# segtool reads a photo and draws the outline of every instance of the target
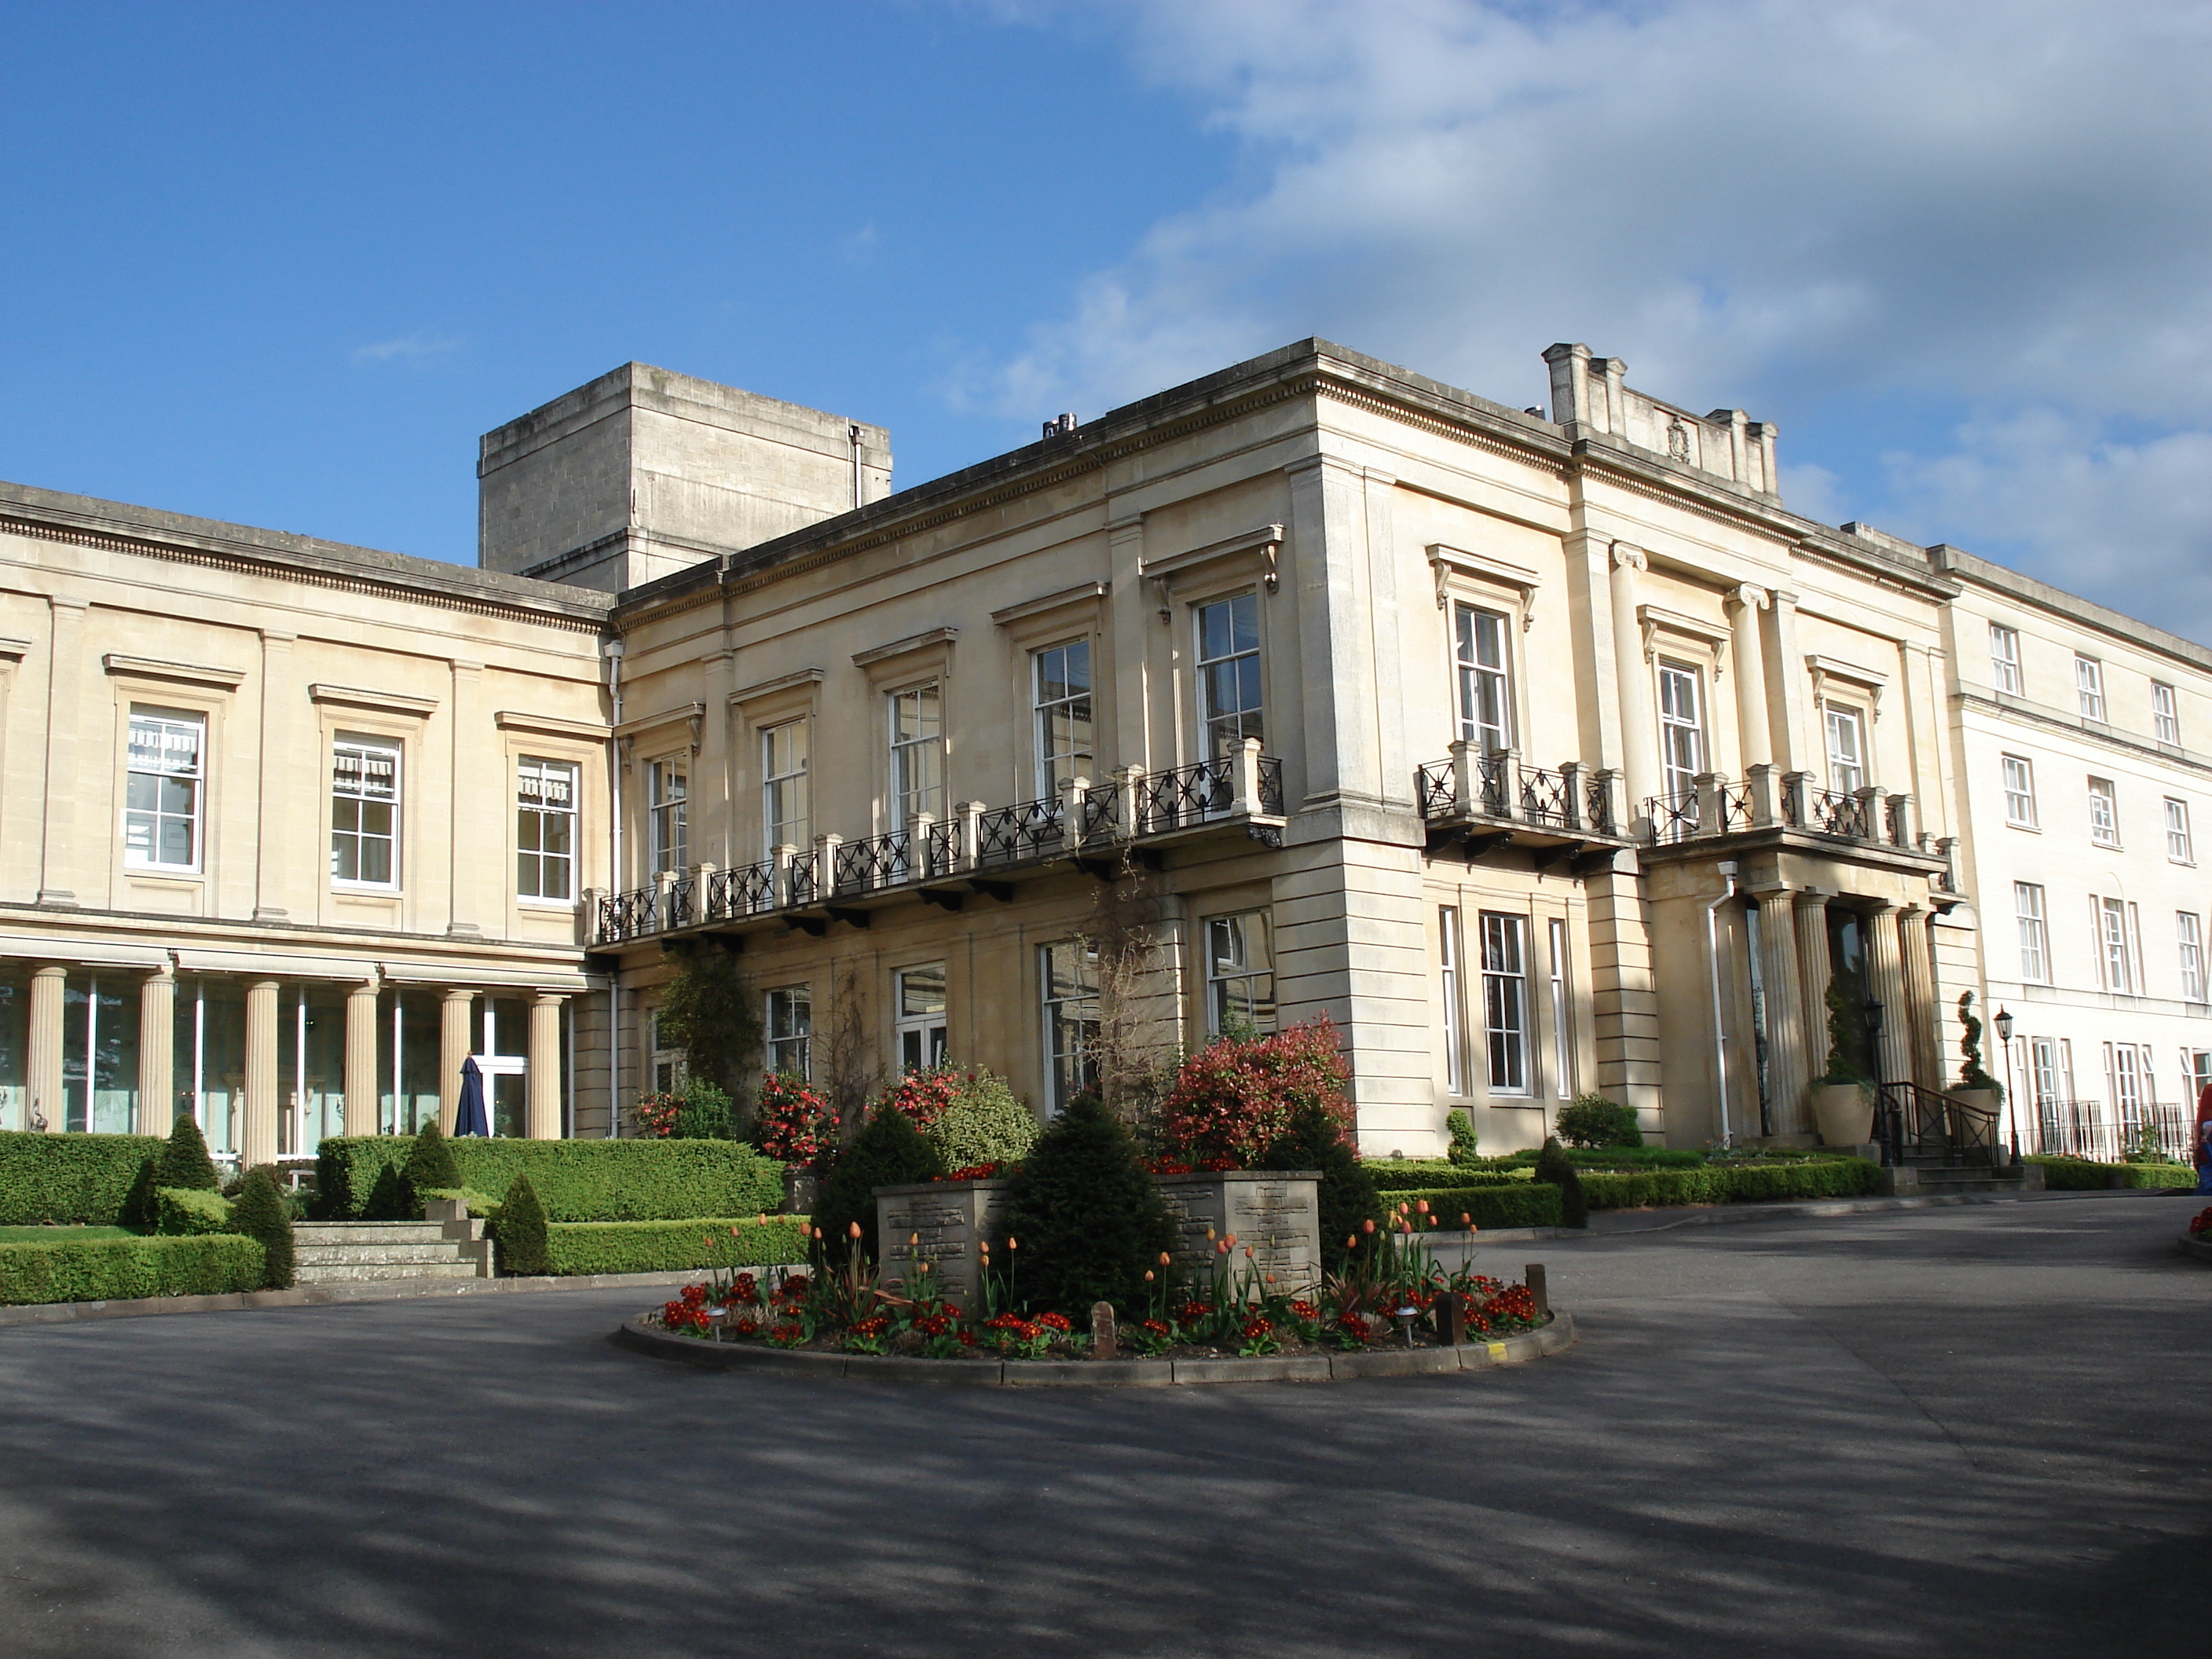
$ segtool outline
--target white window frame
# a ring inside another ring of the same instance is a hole
[[[2005,820],[2009,827],[2033,830],[2039,828],[2035,796],[2033,762],[2028,758],[2011,754],[2001,755],[2001,768],[2005,803]]]
[[[2051,983],[2045,890],[2042,884],[2015,881],[2014,887],[2022,981],[2027,983]]]
[[[2155,740],[2168,746],[2179,747],[2181,744],[2178,714],[2178,691],[2173,684],[2154,681],[2152,684],[2154,721]]]
[[[1097,951],[1093,942],[1080,937],[1051,942],[1038,948],[1039,988],[1044,1062],[1044,1096],[1048,1116],[1056,1116],[1078,1094],[1098,1085],[1097,1047],[1101,1026]]]
[[[811,1081],[811,991],[810,983],[770,988],[763,994],[763,1072],[794,1077],[803,1081]]]
[[[2137,984],[2126,902],[2119,898],[2094,896],[2090,896],[2096,924],[2100,975],[2105,991],[2129,995],[2136,994]]]
[[[516,894],[525,903],[572,907],[577,899],[575,878],[579,853],[580,768],[576,762],[526,755],[516,758]],[[545,851],[547,825],[565,822],[567,851]],[[548,892],[545,874],[558,868],[567,891]],[[536,846],[525,847],[523,828],[534,817],[537,824]],[[556,784],[566,787],[566,805],[547,805]],[[524,878],[525,860],[534,860],[534,882]],[[536,784],[534,802],[529,787]]]
[[[123,842],[125,868],[177,873],[199,873],[203,868],[209,721],[204,713],[133,704],[129,712]],[[184,823],[190,842],[188,857],[181,860],[163,859],[166,826]],[[151,779],[155,803],[150,807],[134,807],[130,804],[132,786],[138,778]],[[181,811],[168,804],[172,788],[179,786],[189,792],[189,805]],[[150,753],[143,754],[138,735],[143,729],[157,739]],[[191,739],[188,760],[172,740],[188,734]],[[143,836],[144,851],[134,843]]]
[[[1468,1095],[1465,1053],[1463,965],[1459,907],[1448,905],[1438,908],[1439,971],[1443,1003],[1447,1092],[1456,1097]]]
[[[670,757],[652,762],[648,770],[648,817],[652,874],[684,870],[689,864],[688,827],[688,757]]]
[[[945,817],[945,787],[943,682],[931,679],[885,693],[891,822],[885,829],[895,831],[905,829],[917,815],[927,815],[934,822]],[[901,735],[909,723],[914,729],[912,735]]]
[[[2028,1039],[2031,1090],[2034,1102],[2039,1111],[2057,1107],[2064,1099],[2060,1091],[2060,1076],[2057,1043],[2050,1037],[2032,1037]]]
[[[2094,845],[2118,849],[2121,845],[2118,818],[2117,785],[2113,780],[2091,775],[2087,780],[2091,840]]]
[[[1475,744],[1486,754],[1514,747],[1510,619],[1504,613],[1456,599],[1453,605],[1453,644],[1455,694],[1461,739]]]
[[[2201,917],[2192,910],[2176,912],[2176,935],[2182,1000],[2200,1004],[2206,1001]]]
[[[2187,801],[2182,798],[2166,797],[2162,803],[2167,854],[2170,862],[2193,866],[2193,843]]]
[[[1556,917],[1548,920],[1549,960],[1548,963],[1554,1055],[1553,1095],[1561,1101],[1572,1100],[1574,1072],[1571,1022],[1571,1001],[1570,945],[1566,920]]]
[[[665,1044],[661,1036],[659,1011],[655,1008],[647,1016],[648,1075],[652,1082],[652,1093],[672,1094],[682,1090],[686,1081],[686,1056],[684,1050]]]
[[[2108,722],[2101,660],[2076,653],[2075,661],[2078,708],[2081,717],[2101,725]]]
[[[1231,1006],[1242,1007],[1253,1016],[1237,1022],[1263,1034],[1275,1030],[1276,1015],[1270,922],[1266,911],[1250,910],[1207,917],[1202,924],[1201,942],[1205,955],[1206,1018],[1209,1035],[1218,1036],[1229,1027]]]
[[[804,716],[763,727],[759,733],[762,771],[763,857],[773,857],[779,845],[803,848],[811,844],[811,734],[808,720]]]
[[[1865,748],[1866,723],[1862,709],[1848,704],[1823,702],[1823,726],[1831,788],[1838,794],[1852,794],[1865,786],[1867,775]]]
[[[1532,1096],[1536,1087],[1531,1040],[1528,917],[1518,913],[1479,912],[1489,1093],[1493,1095]]]
[[[1086,635],[1032,650],[1030,654],[1037,791],[1041,799],[1058,800],[1063,784],[1078,777],[1097,780],[1096,736],[1092,641]],[[1060,696],[1047,696],[1048,668],[1057,659]],[[1081,673],[1081,689],[1070,690],[1076,672]]]
[[[402,745],[398,740],[341,733],[332,739],[331,785],[331,881],[335,887],[354,890],[397,890],[402,883],[401,839],[404,788]],[[353,842],[356,871],[364,866],[363,854],[371,842],[386,842],[388,876],[382,880],[339,873],[341,842],[348,839]],[[390,810],[389,832],[382,835],[362,827],[360,816],[350,830],[339,826],[341,803],[351,802],[357,811],[380,805]],[[388,789],[380,795],[372,787],[372,758],[387,763]],[[339,763],[349,754],[356,760],[355,787],[346,787]]]
[[[2017,629],[1992,621],[1989,625],[1989,646],[1991,662],[1993,687],[1997,692],[2014,696],[2024,695],[2020,651],[2020,636]]]
[[[1265,739],[1265,684],[1258,592],[1249,589],[1197,603],[1191,607],[1201,758],[1218,762],[1241,753],[1246,738]],[[1229,619],[1228,648],[1217,653],[1209,653],[1206,619],[1216,612],[1225,612]],[[1238,696],[1233,707],[1224,703],[1216,696],[1221,675],[1226,672],[1234,681]],[[1238,622],[1248,617],[1251,627],[1249,645],[1239,644]]]
[[[1703,672],[1696,665],[1663,659],[1657,665],[1657,701],[1663,792],[1671,801],[1691,801],[1695,799],[1695,777],[1708,769],[1705,727],[1705,703]],[[1680,709],[1680,687],[1687,687],[1691,707],[1686,719]],[[1679,690],[1670,696],[1670,684]]]
[[[915,963],[895,971],[892,976],[893,1048],[897,1074],[933,1069],[948,1063],[947,1021],[950,998],[945,962]],[[927,1001],[931,980],[934,979],[936,1007],[910,1006]]]
[[[2103,1045],[2116,1124],[2124,1139],[2132,1139],[2147,1122],[2146,1106],[2155,1100],[2147,1063],[2148,1052],[2136,1043],[2107,1042]]]

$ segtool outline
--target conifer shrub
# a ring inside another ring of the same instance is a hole
[[[1015,1096],[1006,1080],[988,1071],[981,1069],[961,1079],[959,1088],[926,1133],[946,1172],[989,1164],[1010,1164],[1019,1161],[1032,1149],[1042,1130],[1034,1114]]]
[[[526,1174],[517,1174],[501,1201],[493,1231],[499,1272],[508,1276],[545,1276],[552,1272],[549,1245],[549,1224],[545,1209]]]
[[[1559,1110],[1556,1121],[1558,1138],[1577,1148],[1637,1148],[1644,1146],[1643,1136],[1633,1111],[1602,1096],[1586,1092]]]
[[[851,1145],[840,1152],[821,1182],[812,1214],[813,1224],[822,1234],[824,1254],[833,1261],[844,1261],[851,1246],[851,1225],[860,1224],[861,1249],[870,1260],[881,1261],[873,1189],[877,1187],[915,1184],[944,1172],[934,1149],[907,1115],[891,1104],[879,1103]]]
[[[1309,1101],[1293,1111],[1285,1130],[1267,1153],[1266,1167],[1281,1170],[1314,1170],[1320,1173],[1316,1207],[1322,1266],[1329,1273],[1340,1272],[1346,1253],[1346,1239],[1358,1233],[1364,1220],[1382,1214],[1382,1204],[1376,1184],[1338,1121],[1316,1102]]]
[[[401,1177],[407,1194],[406,1214],[421,1215],[424,1194],[433,1189],[460,1188],[465,1184],[452,1149],[435,1120],[423,1123],[402,1167]]]
[[[118,1217],[120,1225],[142,1232],[158,1231],[160,1213],[160,1189],[157,1183],[158,1155],[151,1155],[142,1160],[135,1179],[123,1201]]]
[[[289,1212],[271,1166],[259,1165],[248,1171],[232,1212],[232,1230],[261,1243],[264,1254],[263,1288],[284,1289],[293,1285],[295,1275],[295,1237]]]
[[[1146,1305],[1145,1274],[1176,1243],[1173,1224],[1157,1186],[1144,1167],[1136,1142],[1094,1093],[1086,1091],[1073,1100],[1048,1125],[1008,1183],[1001,1225],[1015,1244],[1008,1252],[1015,1297],[1033,1311],[1056,1310],[1071,1317],[1087,1317],[1091,1306],[1103,1299],[1131,1314]]]
[[[1454,1109],[1447,1113],[1446,1124],[1449,1141],[1449,1159],[1454,1165],[1471,1167],[1480,1164],[1479,1137],[1472,1124],[1471,1115],[1464,1109]]]
[[[1534,1182],[1558,1187],[1560,1194],[1561,1225],[1570,1228],[1585,1228],[1588,1224],[1588,1208],[1577,1168],[1561,1146],[1556,1136],[1547,1139],[1539,1155],[1534,1169]]]
[[[190,1115],[179,1114],[175,1119],[165,1146],[156,1160],[155,1184],[158,1188],[218,1191],[222,1184],[197,1121]]]

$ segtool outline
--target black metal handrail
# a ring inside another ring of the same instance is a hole
[[[1120,789],[1109,782],[1091,787],[1082,798],[1079,823],[1080,835],[1086,840],[1111,835],[1118,826],[1120,813]]]
[[[1258,808],[1261,813],[1271,816],[1282,816],[1285,811],[1285,800],[1282,758],[1261,755],[1257,761]]]
[[[1529,823],[1563,830],[1577,828],[1577,804],[1570,777],[1562,772],[1525,767],[1520,769],[1517,791],[1520,817]]]
[[[1650,837],[1655,843],[1664,845],[1685,840],[1696,834],[1699,825],[1699,804],[1694,790],[1646,799],[1644,815],[1650,825]]]
[[[1909,1080],[1880,1084],[1874,1121],[1886,1164],[1902,1164],[1908,1156],[1941,1156],[1947,1165],[1984,1160],[1998,1142],[1998,1114]]]
[[[1438,818],[1450,816],[1455,803],[1455,769],[1452,762],[1447,761],[1423,764],[1417,769],[1416,783],[1419,813],[1424,819]]]
[[[975,859],[980,866],[1004,866],[1043,856],[1048,850],[1057,850],[1061,840],[1061,804],[1057,799],[1030,800],[983,812],[978,819]]]
[[[819,854],[810,850],[795,854],[790,864],[788,902],[794,905],[811,904],[817,901],[819,885]]]
[[[1815,833],[1858,840],[1871,838],[1863,801],[1857,796],[1840,792],[1823,790],[1808,792],[1807,802],[1808,823],[1804,826]]]
[[[958,821],[948,820],[929,825],[922,852],[923,866],[921,874],[926,878],[940,877],[953,870],[959,860],[961,840],[961,825]]]
[[[1750,829],[1756,820],[1749,784],[1730,784],[1723,782],[1717,786],[1717,793],[1720,813],[1720,826],[1723,832]]]
[[[691,870],[686,869],[677,873],[668,885],[665,911],[660,925],[665,928],[681,927],[694,917],[693,904],[696,896],[696,878]]]
[[[1520,764],[1508,750],[1471,755],[1470,816],[1522,823],[1554,832],[1616,835],[1610,787],[1604,775],[1577,775],[1580,769],[1565,764],[1553,770]],[[1459,814],[1459,798],[1455,762],[1449,760],[1418,765],[1415,776],[1417,805],[1424,820],[1449,819]]]
[[[775,866],[772,860],[713,872],[708,881],[707,919],[718,920],[745,915],[775,908]]]
[[[619,942],[660,931],[659,890],[657,884],[607,896],[601,900],[598,933],[603,942]]]
[[[1229,814],[1235,804],[1233,758],[1222,757],[1142,775],[1138,787],[1138,834],[1157,834]]]
[[[911,878],[911,842],[908,831],[896,830],[874,836],[841,842],[835,850],[831,884],[833,892],[842,895],[902,884]]]

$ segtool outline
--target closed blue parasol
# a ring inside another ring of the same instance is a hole
[[[483,1075],[476,1059],[471,1056],[465,1059],[462,1069],[462,1086],[456,1114],[454,1133],[456,1136],[489,1136],[489,1127],[485,1102]]]

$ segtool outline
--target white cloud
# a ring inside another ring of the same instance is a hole
[[[350,355],[356,366],[392,362],[419,363],[449,355],[461,349],[465,341],[420,331],[413,334],[356,347]]]
[[[1791,411],[1836,396],[1996,412],[1954,458],[1920,457],[1807,497],[1879,519],[1905,499],[1863,499],[1893,485],[1921,512],[1959,516],[1927,532],[1964,544],[1999,536],[2035,550],[2058,581],[2101,580],[2051,527],[2110,509],[2179,464],[2156,431],[2194,441],[2212,417],[2212,6],[2193,0],[2092,8],[2070,0],[1678,1],[1547,6],[1453,0],[1142,0],[1127,12],[1128,47],[1152,80],[1195,94],[1243,147],[1251,187],[1164,219],[965,395],[1012,412],[1102,408],[1314,332],[1521,404],[1545,397],[1540,348],[1572,338],[1627,360],[1634,383],[1692,405],[1737,405],[1780,423],[1788,459]],[[1988,435],[2027,409],[2053,410],[2068,449],[2042,452],[2039,492],[2078,490],[2025,522],[1992,481],[2026,452]],[[2201,492],[2146,514],[2133,570],[2166,572],[2212,528]],[[2150,441],[2115,446],[2106,428],[2121,420],[2154,429]]]

